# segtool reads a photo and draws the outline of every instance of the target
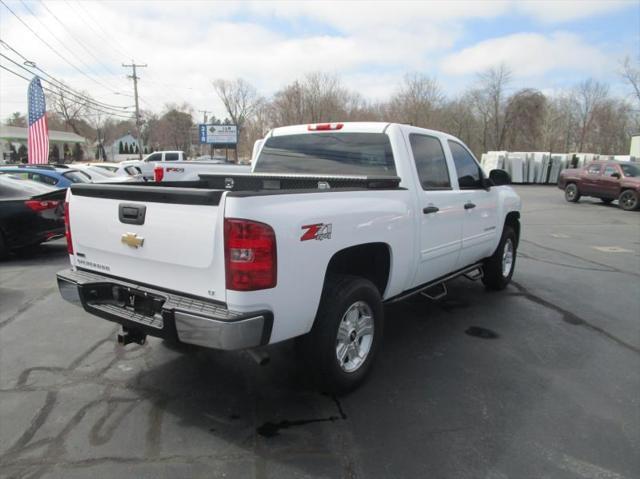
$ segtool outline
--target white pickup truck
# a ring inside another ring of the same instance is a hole
[[[475,158],[460,140],[447,134],[405,125],[381,123],[335,123],[283,127],[272,130],[260,145],[250,174],[232,175],[204,174],[198,182],[136,185],[73,185],[67,195],[67,237],[71,269],[57,273],[60,294],[92,314],[122,325],[119,341],[144,343],[147,335],[216,349],[260,351],[261,346],[299,337],[303,352],[324,391],[345,392],[357,386],[368,373],[382,339],[384,304],[421,292],[433,298],[446,294],[445,282],[460,275],[482,280],[488,289],[504,289],[513,274],[520,231],[520,198],[508,185],[508,174],[496,169],[486,178]]]
[[[154,152],[148,155],[141,160],[129,160],[122,162],[123,165],[134,166],[140,170],[145,179],[152,179],[154,176],[154,169],[157,163],[162,162],[166,162],[170,163],[187,161],[187,158],[184,152],[176,150],[177,151],[160,151]]]

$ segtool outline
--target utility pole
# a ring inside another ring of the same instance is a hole
[[[149,66],[146,64],[136,64],[132,59],[132,64],[122,64],[123,67],[128,68],[132,68],[132,73],[134,74],[128,76],[128,78],[133,79],[134,87],[135,106],[136,124],[137,129],[138,141],[139,159],[142,160],[143,154],[141,141],[141,125],[139,107],[137,81],[139,78],[136,74],[136,68],[143,68]]]

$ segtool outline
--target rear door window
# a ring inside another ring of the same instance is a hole
[[[321,175],[341,175],[396,176],[396,169],[389,137],[382,133],[348,133],[332,132],[276,136],[268,138],[265,143],[256,162],[254,171],[262,173],[287,173]]]
[[[604,176],[608,176],[609,177],[614,176],[612,175],[616,173],[620,174],[615,166],[606,166],[605,170],[604,171]]]
[[[42,183],[46,184],[53,185],[57,184],[59,181],[58,179],[44,174],[32,172],[33,173],[29,173],[29,179]]]
[[[179,159],[179,154],[177,153],[166,153],[165,156],[165,161],[178,161]]]
[[[587,173],[591,175],[596,175],[600,174],[601,166],[598,164],[593,164],[595,165],[590,165],[587,169]]]
[[[412,150],[419,178],[423,189],[427,190],[436,189],[451,189],[449,173],[442,144],[438,138],[419,134],[412,134],[409,135]]]

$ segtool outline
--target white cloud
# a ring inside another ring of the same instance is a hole
[[[541,76],[554,70],[576,70],[594,75],[599,74],[610,68],[615,60],[605,54],[595,47],[587,44],[578,36],[570,33],[557,32],[549,35],[533,33],[520,33],[487,40],[447,56],[442,63],[442,68],[445,73],[456,75],[476,73],[497,65],[503,63],[511,68],[515,76],[526,77]]]
[[[455,53],[451,50],[463,39],[470,22],[494,18],[519,19],[512,14],[525,15],[542,22],[559,22],[620,8],[619,2],[551,2],[477,1],[313,2],[191,2],[187,1],[87,2],[46,2],[47,7],[63,21],[69,31],[61,27],[38,2],[26,2],[40,19],[74,52],[74,56],[57,43],[18,2],[9,0],[9,5],[68,59],[112,89],[131,95],[132,85],[120,63],[130,63],[131,57],[150,66],[139,71],[142,108],[159,111],[167,102],[188,102],[198,109],[214,109],[217,116],[224,116],[224,111],[212,88],[212,79],[242,76],[267,95],[308,72],[318,70],[339,73],[348,87],[379,100],[394,90],[405,71],[419,71],[443,77],[442,73],[457,75],[476,71],[501,61],[509,63],[521,74],[544,73],[564,66],[582,71],[606,68],[610,61],[596,48],[572,34],[520,34],[484,41]],[[81,75],[45,47],[0,5],[0,29],[2,38],[47,71],[75,88],[90,92],[96,99],[113,104],[132,104],[132,97],[114,94]],[[5,118],[12,110],[26,110],[26,82],[0,70],[0,118]],[[101,61],[96,61],[75,42],[74,38],[89,48]],[[104,63],[115,75],[106,73]]]
[[[614,11],[631,6],[637,7],[638,3],[634,0],[530,0],[528,1],[520,1],[515,4],[516,11],[532,17],[537,20],[544,23],[554,23],[565,22],[589,17]]]

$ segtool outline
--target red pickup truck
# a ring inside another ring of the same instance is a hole
[[[640,205],[640,165],[634,163],[610,161],[596,161],[580,169],[568,169],[561,172],[557,187],[564,190],[566,200],[570,202],[577,202],[581,196],[588,196],[600,198],[605,204],[617,199],[620,208],[627,211],[637,209]]]

